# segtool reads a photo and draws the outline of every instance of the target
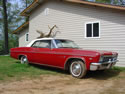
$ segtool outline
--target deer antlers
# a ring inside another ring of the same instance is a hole
[[[40,36],[36,38],[42,38],[46,35],[44,33],[38,30],[36,32],[40,34]]]
[[[55,25],[51,28],[50,28],[49,24],[48,26],[50,30],[50,32],[48,33],[49,34],[44,37],[51,37],[51,35],[53,31],[54,28],[59,28]]]
[[[40,36],[36,38],[41,38],[48,37],[52,37],[52,33],[54,28],[59,28],[55,25],[51,28],[50,28],[49,24],[48,27],[50,30],[48,34],[46,36],[45,33],[42,32],[38,30],[36,32],[40,34]]]

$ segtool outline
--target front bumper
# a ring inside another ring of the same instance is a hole
[[[113,61],[102,63],[91,63],[90,65],[90,69],[91,71],[102,70],[109,69],[116,64],[117,61],[118,63],[118,60],[114,61]]]

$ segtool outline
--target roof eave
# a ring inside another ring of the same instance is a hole
[[[28,27],[29,23],[29,21],[26,22],[19,27],[14,31],[11,33],[15,34],[19,34],[21,30],[27,27]]]
[[[79,4],[84,4],[93,6],[102,7],[114,9],[120,10],[124,10],[125,12],[125,6],[114,5],[101,3],[93,2],[88,1],[74,0],[63,0],[65,1]]]
[[[114,5],[101,3],[93,2],[86,1],[78,0],[60,0],[62,1],[71,3],[75,3],[79,4],[88,5],[94,6],[107,8],[120,10],[124,10],[125,12],[125,7],[124,6]],[[43,1],[48,1],[46,0],[34,0],[34,2],[29,6],[21,12],[21,16],[29,16],[29,14],[32,10],[32,9],[36,8],[39,4],[43,3]]]
[[[25,9],[19,14],[22,16],[29,16],[29,14],[31,11],[32,10],[35,8],[45,0],[34,0],[34,2]]]

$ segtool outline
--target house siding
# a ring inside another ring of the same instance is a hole
[[[95,50],[96,49],[101,50],[105,50],[117,52],[119,53],[119,62],[116,64],[119,66],[125,66],[125,13],[121,11],[104,8],[89,6],[85,5],[81,5],[66,3],[50,1],[42,6],[38,7],[39,8],[34,11],[33,11],[30,17],[29,31],[30,35],[30,41],[37,38],[39,35],[40,34],[36,33],[36,30],[39,30],[43,32],[48,33],[49,31],[48,25],[52,26],[51,27],[56,24],[59,28],[58,30],[61,32],[57,32],[56,38],[62,38],[71,39],[75,41],[81,48],[87,49],[91,49]],[[99,21],[100,23],[100,38],[85,38],[85,23],[90,22],[96,22],[94,21]],[[47,8],[49,8],[49,14],[47,15],[43,14],[46,13],[43,11]]]
[[[26,36],[25,35],[29,32],[29,28],[27,27],[28,28],[23,29],[21,33],[18,34],[19,40],[19,47],[24,47],[31,41],[26,41]]]

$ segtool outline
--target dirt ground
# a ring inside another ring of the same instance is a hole
[[[96,73],[88,74],[88,76],[86,78],[82,79],[77,79],[72,77],[71,75],[62,73],[61,75],[41,75],[40,78],[32,79],[26,78],[22,80],[18,81],[14,81],[10,82],[0,83],[0,94],[125,94],[125,72],[123,72],[110,76],[106,75],[108,74],[99,73],[101,74]]]

